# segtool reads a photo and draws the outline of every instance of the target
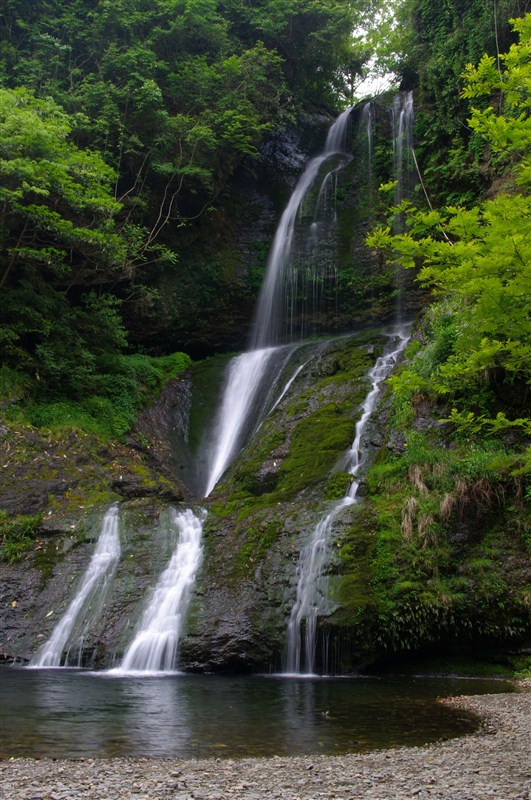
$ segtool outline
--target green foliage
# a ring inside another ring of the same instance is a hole
[[[0,93],[0,175],[2,179],[0,223],[3,270],[0,276],[2,335],[0,339],[0,357],[5,368],[19,375],[18,383],[37,396],[85,396],[102,366],[102,360],[121,349],[126,343],[124,328],[118,311],[119,301],[111,295],[103,295],[90,288],[80,292],[78,285],[95,283],[103,269],[110,276],[125,265],[126,253],[124,243],[117,231],[114,217],[120,207],[110,192],[115,174],[98,155],[80,149],[70,142],[71,120],[53,101],[36,99],[23,89],[13,91],[2,89]]]
[[[498,0],[494,5],[480,0],[449,0],[443,4],[435,4],[429,0],[406,0],[399,4],[399,61],[398,72],[407,88],[416,87],[415,99],[418,110],[415,123],[417,155],[430,196],[434,202],[464,205],[477,202],[492,175],[492,167],[480,138],[467,124],[469,109],[468,98],[461,96],[457,88],[467,63],[477,63],[484,53],[494,58],[510,46],[514,38],[509,21],[513,17],[523,16],[527,9],[524,0]]]
[[[70,425],[106,435],[123,436],[130,428],[143,401],[154,394],[162,384],[190,363],[182,353],[159,358],[123,355],[128,340],[121,315],[121,300],[100,288],[126,267],[132,236],[121,236],[114,219],[121,208],[111,192],[116,175],[98,154],[79,149],[69,138],[75,123],[53,100],[34,98],[26,89],[0,90],[0,95],[0,174],[2,178],[0,224],[4,268],[0,278],[2,296],[0,350],[2,365],[1,396],[6,400],[28,402],[23,416],[33,424],[55,428]]]
[[[74,271],[79,282],[79,273],[90,269],[92,274],[96,263],[111,270],[123,264],[125,254],[122,241],[115,231],[112,220],[120,207],[111,194],[111,188],[115,175],[99,155],[78,148],[67,139],[73,127],[67,115],[50,99],[38,100],[25,89],[9,90],[3,88],[0,92],[0,177],[2,186],[0,190],[2,243],[5,261],[0,286],[5,284],[11,271],[26,265],[34,265],[40,269],[65,275]]]
[[[73,387],[69,398],[68,393],[59,391],[52,395],[42,396],[37,389],[33,391],[33,397],[20,406],[15,403],[5,413],[6,418],[26,422],[36,427],[59,431],[73,428],[94,434],[104,439],[115,438],[122,439],[131,428],[140,409],[169,381],[190,365],[191,361],[185,353],[176,353],[161,357],[152,357],[144,355],[116,355],[104,363],[106,370],[92,373],[90,383],[85,385],[85,397],[78,386]],[[19,377],[17,373],[9,372],[12,381],[5,386],[18,386]]]
[[[27,393],[38,403],[75,403],[91,394],[114,399],[125,392],[100,388],[112,360],[123,354],[126,340],[153,344],[158,330],[166,326],[174,339],[167,348],[181,348],[191,335],[179,325],[208,309],[216,318],[228,318],[244,293],[254,295],[256,286],[245,286],[240,263],[228,265],[216,236],[227,237],[226,226],[219,222],[217,234],[199,234],[216,242],[210,260],[196,247],[199,219],[215,213],[218,198],[225,197],[229,178],[242,161],[256,155],[263,137],[309,107],[336,106],[341,102],[341,68],[351,53],[350,32],[364,7],[345,0],[299,0],[287,3],[265,0],[250,5],[239,0],[157,0],[109,2],[29,3],[25,0],[8,0],[1,21],[0,71],[4,88],[0,92],[0,291],[0,358],[4,366],[18,373]]]
[[[528,85],[531,78],[529,55],[531,27],[529,16],[515,24],[522,38],[502,60],[508,68],[499,73],[491,59],[485,58],[478,69],[468,67],[465,94],[475,96],[498,90],[503,90],[503,113],[495,114],[493,107],[474,109],[471,124],[486,140],[493,153],[502,155],[514,179],[514,188],[471,208],[448,206],[440,210],[418,210],[404,202],[399,210],[407,221],[406,232],[393,236],[389,227],[376,230],[368,240],[374,246],[386,249],[393,259],[407,268],[419,267],[417,281],[434,292],[437,302],[431,307],[428,318],[431,342],[414,356],[404,370],[391,381],[399,397],[408,398],[420,393],[444,398],[454,406],[449,419],[463,432],[497,435],[507,428],[529,430],[529,423],[521,414],[525,396],[521,388],[529,379],[528,365],[531,359],[528,288],[531,277],[531,240],[528,233],[531,210],[530,182],[531,134]]]
[[[0,558],[11,563],[21,560],[24,556],[35,544],[35,537],[42,520],[42,515],[28,516],[20,516],[11,517],[4,511],[0,509]]]
[[[337,0],[264,0],[251,4],[238,0],[226,0],[224,6],[233,28],[244,41],[262,40],[266,47],[280,53],[284,62],[284,73],[291,90],[298,100],[313,107],[323,104],[337,104],[338,95],[350,96],[349,85],[351,78],[360,68],[361,63],[368,58],[367,48],[353,43],[352,30],[364,20],[368,11],[366,4]]]
[[[334,598],[340,605],[331,622],[355,631],[356,647],[363,658],[375,659],[375,655],[420,648],[435,643],[466,648],[491,640],[521,642],[529,632],[529,599],[527,578],[529,522],[522,496],[522,478],[515,473],[522,458],[518,452],[509,453],[499,444],[447,448],[437,444],[433,433],[408,432],[402,454],[384,452],[367,473],[367,493],[363,505],[353,507],[351,521],[345,527],[338,543],[339,562],[332,584]]]

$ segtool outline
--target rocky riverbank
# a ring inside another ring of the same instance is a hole
[[[530,736],[531,687],[527,685],[518,693],[451,698],[444,702],[480,715],[483,721],[476,734],[427,746],[332,757],[327,756],[233,760],[119,759],[107,760],[82,759],[77,761],[16,759],[0,763],[0,796],[6,800],[126,800],[268,800],[480,800],[527,800],[531,797]]]

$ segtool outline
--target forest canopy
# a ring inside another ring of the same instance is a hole
[[[101,394],[116,401],[115,373],[121,374],[129,336],[120,313],[124,303],[154,309],[158,298],[152,275],[176,272],[181,258],[180,238],[183,227],[212,210],[241,160],[255,153],[264,136],[294,119],[303,107],[334,110],[341,101],[342,75],[352,60],[351,30],[367,9],[348,0],[265,0],[251,4],[233,0],[77,0],[73,2],[6,0],[1,16],[0,73],[3,85],[0,95],[1,252],[2,330],[0,348],[4,393],[57,401]]]
[[[42,420],[42,404],[83,403],[92,396],[127,410],[118,428],[126,428],[140,400],[139,375],[149,368],[146,351],[167,356],[168,345],[141,338],[144,321],[156,321],[165,289],[171,283],[175,310],[168,324],[175,324],[180,313],[200,317],[217,301],[220,319],[232,313],[224,293],[245,297],[251,308],[256,285],[224,284],[224,267],[217,259],[200,264],[191,257],[194,227],[219,212],[222,225],[235,175],[242,162],[251,164],[265,138],[296,123],[305,112],[333,115],[352,99],[353,88],[376,50],[383,68],[393,68],[403,87],[418,86],[418,153],[432,198],[467,206],[485,190],[485,148],[478,127],[472,131],[466,122],[471,98],[458,93],[467,60],[477,64],[485,50],[493,57],[500,46],[515,40],[507,20],[522,11],[522,0],[504,0],[496,4],[496,15],[484,0],[435,7],[424,0],[405,0],[391,4],[358,0],[114,0],[47,1],[5,0],[0,17],[0,178],[0,295],[0,388],[3,396],[41,404],[31,419]],[[159,382],[165,372],[153,364]],[[353,34],[363,29],[371,34],[363,38]]]

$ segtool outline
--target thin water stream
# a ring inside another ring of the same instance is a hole
[[[413,166],[412,157],[414,108],[412,91],[396,94],[392,109],[393,146],[394,166],[394,173],[396,181],[395,196],[395,201],[397,205],[410,194],[411,175]]]
[[[354,440],[347,457],[346,469],[352,476],[351,484],[344,498],[335,503],[321,518],[311,533],[307,543],[300,552],[297,570],[297,586],[295,599],[288,622],[284,673],[313,675],[316,651],[317,618],[328,610],[329,604],[326,598],[326,578],[323,573],[328,558],[334,523],[344,509],[357,503],[360,470],[366,462],[367,451],[363,438],[372,415],[377,406],[383,381],[387,378],[405,348],[409,338],[409,326],[402,326],[389,333],[389,344],[368,374],[370,389],[361,406],[361,415],[356,425]]]
[[[78,589],[67,609],[55,627],[50,637],[33,658],[30,667],[55,667],[69,663],[70,651],[74,654],[74,663],[79,664],[85,635],[92,619],[94,618],[102,604],[111,579],[118,563],[121,550],[119,536],[119,505],[113,505],[104,516],[99,537],[89,564],[82,578]]]

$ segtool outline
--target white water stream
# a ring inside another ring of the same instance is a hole
[[[96,547],[77,593],[58,623],[47,641],[40,649],[30,663],[31,667],[58,667],[68,662],[69,651],[75,648],[78,652],[78,665],[80,664],[83,642],[90,620],[94,618],[96,612],[94,609],[87,620],[83,617],[88,613],[92,600],[100,607],[108,585],[118,563],[121,551],[119,537],[119,516],[118,505],[113,505],[105,514]],[[76,642],[70,641],[75,631]],[[81,631],[77,630],[81,624]]]
[[[348,122],[351,108],[340,115],[330,128],[322,154],[310,160],[299,179],[278,225],[268,258],[265,278],[259,296],[250,350],[232,360],[229,365],[226,385],[211,437],[209,465],[204,495],[208,496],[239,450],[252,412],[256,410],[256,402],[265,391],[269,392],[278,380],[292,349],[287,352],[286,357],[272,373],[268,374],[274,360],[283,348],[278,345],[281,330],[280,313],[285,304],[285,284],[288,276],[295,224],[302,203],[315,183],[323,164],[332,157],[343,156],[343,163],[351,158],[345,151]],[[328,182],[332,173],[328,171],[322,179],[317,198],[316,209],[321,201],[323,188]],[[262,414],[267,411],[262,402]]]
[[[392,109],[393,147],[394,165],[394,173],[396,184],[394,201],[397,206],[409,194],[411,177],[413,166],[412,158],[414,107],[412,91],[396,94]]]
[[[318,177],[322,165],[333,157],[343,156],[343,164],[351,158],[346,151],[346,140],[349,117],[352,110],[350,107],[340,115],[330,128],[322,153],[310,160],[298,181],[281,218],[275,234],[268,258],[265,277],[259,297],[251,344],[252,349],[274,345],[278,342],[281,331],[279,322],[280,312],[286,302],[283,293],[284,284],[289,268],[296,220],[303,202]],[[322,179],[322,185],[328,181],[330,174],[330,169]],[[317,197],[317,205],[320,198],[320,191]]]
[[[406,346],[409,336],[408,327],[400,327],[389,334],[389,344],[383,355],[379,357],[368,375],[371,387],[361,407],[361,415],[356,425],[354,441],[348,453],[346,469],[352,476],[352,482],[346,495],[332,507],[330,511],[322,517],[312,532],[307,543],[301,550],[297,568],[297,584],[296,597],[288,623],[284,673],[289,674],[314,674],[317,618],[326,611],[327,603],[325,598],[326,578],[323,573],[328,558],[334,523],[343,509],[356,503],[359,486],[358,473],[365,462],[367,450],[363,446],[363,437],[370,419],[377,405],[383,382],[389,375]]]
[[[290,253],[296,217],[302,202],[318,176],[321,165],[332,155],[344,152],[349,109],[331,126],[322,155],[310,161],[296,186],[278,227],[268,261],[265,280],[259,300],[251,350],[230,361],[223,397],[215,421],[209,449],[209,467],[204,490],[205,498],[210,494],[242,445],[245,435],[258,426],[272,404],[271,398],[294,347],[276,345],[278,339],[274,309],[278,302]],[[201,538],[205,512],[199,516],[190,510],[175,515],[174,521],[181,532],[174,553],[146,606],[135,635],[115,673],[167,671],[174,668],[179,640],[188,610],[191,592],[202,557]],[[300,366],[286,385],[280,397],[284,395],[299,372]],[[329,178],[329,172],[323,180],[323,185]]]
[[[196,515],[190,508],[182,513],[171,509],[171,525],[178,533],[178,539],[172,556],[166,568],[161,575],[147,602],[136,633],[126,651],[120,666],[110,672],[115,674],[172,671],[175,667],[179,640],[185,623],[196,575],[202,561],[202,528],[207,513],[203,510]]]
[[[227,384],[218,413],[214,433],[214,443],[211,448],[211,459],[205,493],[207,497],[213,490],[216,484],[235,454],[241,441],[241,434],[254,403],[268,365],[275,352],[275,348],[263,348],[245,353],[231,360],[228,370]]]

